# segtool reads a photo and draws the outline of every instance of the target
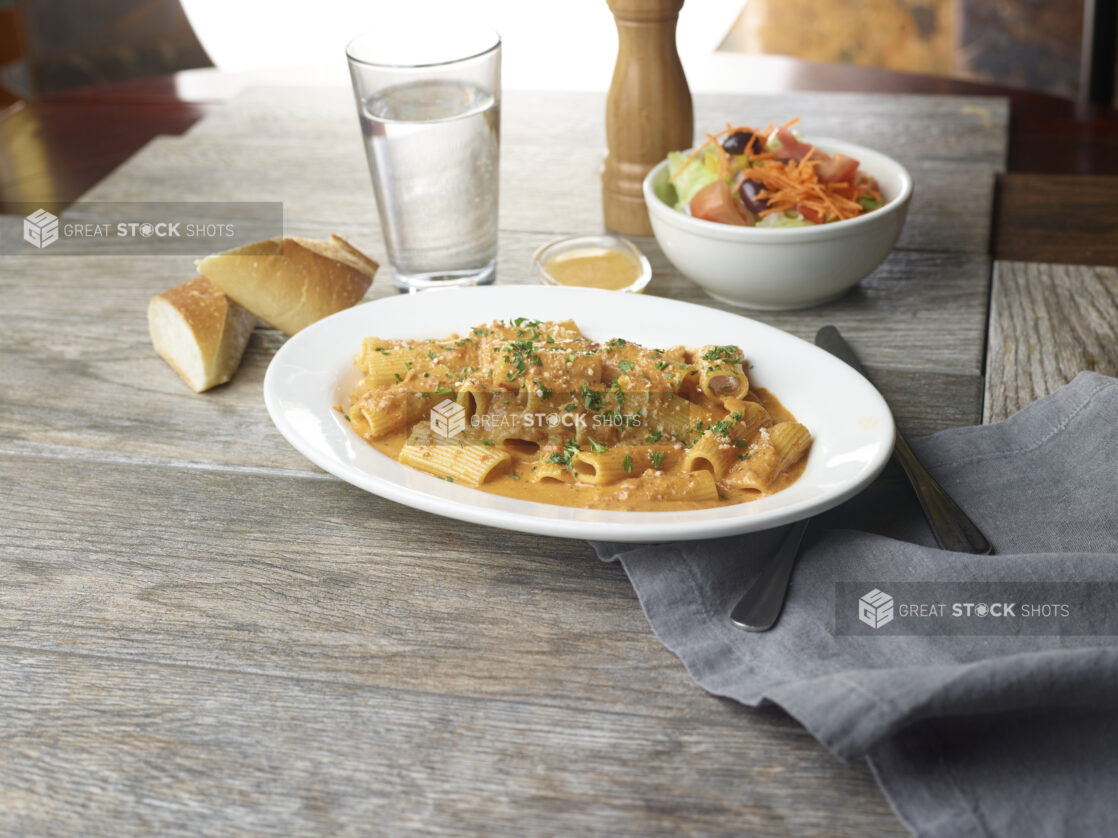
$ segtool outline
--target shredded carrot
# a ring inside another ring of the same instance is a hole
[[[827,221],[849,219],[865,212],[858,199],[868,194],[878,201],[883,200],[875,184],[820,183],[812,158],[818,156],[813,145],[801,160],[780,160],[777,153],[765,150],[754,154],[748,144],[741,156],[743,165],[735,173],[732,156],[723,148],[722,140],[740,131],[748,131],[763,139],[762,147],[781,130],[789,130],[801,121],[798,116],[777,128],[770,122],[760,132],[748,126],[734,126],[728,120],[723,130],[706,136],[705,141],[690,153],[683,163],[669,178],[669,184],[697,157],[711,147],[718,155],[718,176],[727,180],[746,171],[749,179],[760,182],[763,188],[757,197],[768,201],[768,208],[760,213],[761,217],[784,212],[796,212],[805,208]],[[838,191],[848,191],[853,187],[854,199]]]
[[[771,160],[749,171],[749,177],[760,182],[764,188],[757,196],[768,201],[768,208],[758,215],[764,217],[775,213],[794,212],[804,206],[826,220],[851,218],[864,212],[861,204],[839,194],[834,190],[847,185],[820,183],[812,159],[812,151],[801,160]]]

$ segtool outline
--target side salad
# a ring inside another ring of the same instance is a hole
[[[729,125],[717,134],[708,134],[705,142],[689,154],[681,151],[668,153],[669,182],[674,186],[678,200],[674,209],[697,218],[737,226],[784,227],[810,226],[854,218],[885,205],[876,180],[860,170],[858,160],[839,153],[829,155],[802,139],[793,129],[798,119],[781,126],[761,129]]]

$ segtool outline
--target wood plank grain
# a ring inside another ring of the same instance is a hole
[[[568,834],[879,835],[901,832],[865,769],[833,762],[804,730],[776,711],[753,711],[705,695],[649,631],[621,569],[599,563],[583,542],[504,534],[427,515],[366,494],[311,467],[272,428],[259,396],[264,370],[283,336],[259,328],[232,384],[197,397],[150,351],[143,312],[150,296],[194,274],[191,257],[54,257],[5,258],[0,284],[0,363],[7,374],[0,396],[0,575],[0,833],[204,834],[249,830],[267,834],[413,831]],[[825,322],[842,327],[910,434],[978,420],[989,272],[983,217],[1005,152],[1005,105],[995,99],[816,97],[703,98],[699,119],[718,122],[745,111],[764,120],[802,114],[813,133],[845,136],[897,155],[912,169],[918,190],[901,247],[851,294],[821,309],[756,317],[808,339]],[[181,140],[157,140],[86,196],[91,200],[283,200],[289,233],[342,232],[380,259],[384,252],[349,91],[279,96],[253,92]],[[500,282],[530,282],[529,256],[539,244],[558,233],[600,230],[601,99],[587,94],[521,94],[505,99]],[[648,292],[723,308],[672,269],[652,240],[643,241],[656,273]],[[369,299],[394,293],[382,277]]]
[[[0,627],[3,642],[33,648],[476,697],[507,697],[583,708],[631,705],[631,712],[657,716],[698,715],[725,719],[728,709],[696,690],[673,657],[652,638],[621,567],[599,562],[586,542],[507,533],[419,512],[335,481],[292,480],[289,476],[88,462],[79,470],[63,460],[0,457],[3,530],[12,540],[0,561],[5,580]]]
[[[984,410],[985,422],[999,421],[1067,383],[1081,371],[1094,371],[1113,376],[1118,374],[1118,268],[1110,268],[997,261],[995,265],[992,296],[986,396]]]
[[[63,832],[71,817],[163,832],[158,813],[180,818],[184,833],[222,825],[327,832],[328,823],[289,805],[306,794],[327,795],[336,824],[354,827],[367,794],[392,812],[438,811],[423,827],[452,829],[456,800],[502,831],[530,818],[581,831],[610,832],[627,817],[634,834],[662,834],[693,827],[719,834],[813,834],[827,811],[857,801],[844,825],[897,831],[863,766],[843,766],[822,752],[806,732],[778,712],[753,712],[697,691],[679,662],[654,639],[620,568],[600,563],[584,543],[504,533],[417,513],[339,483],[175,469],[2,457],[0,463],[0,525],[14,548],[0,556],[5,585],[0,593],[0,726],[0,833],[6,818],[22,832]],[[781,812],[792,794],[832,806]],[[502,778],[509,765],[533,765],[520,780]],[[402,770],[418,784],[413,790],[392,779]],[[164,801],[153,813],[135,797]]]
[[[282,201],[286,223],[331,222],[351,228],[379,230],[378,217],[359,133],[355,130],[327,145],[297,136],[263,140],[220,136],[157,138],[82,198],[84,202],[175,200],[214,201]],[[533,232],[551,234],[601,232],[600,172],[604,153],[598,146],[516,145],[506,143],[502,150],[500,209],[501,232]],[[994,167],[967,160],[948,162],[910,158],[902,159],[914,179],[914,193],[908,219],[897,246],[902,249],[987,253],[995,173]],[[221,179],[198,179],[197,171],[221,170]]]
[[[1090,175],[1044,175],[1015,173],[999,177],[996,208],[995,258],[1006,261],[1022,261],[1084,265],[1118,266],[1118,176]]]
[[[506,700],[476,700],[121,660],[38,653],[6,647],[0,649],[0,832],[10,835],[110,835],[117,836],[430,834],[435,835],[661,835],[846,836],[898,836],[904,833],[862,766],[846,766],[820,753],[813,741],[773,711],[733,710],[733,725],[698,725],[686,718],[670,721],[600,710],[579,712]]]
[[[999,97],[844,93],[787,93],[776,95],[742,94],[699,94],[694,96],[696,140],[730,120],[762,126],[770,121],[779,125],[797,116],[803,119],[802,129],[808,134],[848,139],[906,159],[968,161],[1004,169],[1007,148],[1008,102]],[[251,87],[195,125],[189,133],[193,138],[211,135],[228,138],[241,134],[258,139],[281,136],[336,138],[359,134],[352,92],[344,87],[325,88]],[[502,141],[507,146],[592,146],[604,153],[605,94],[597,93],[506,91],[502,104]]]
[[[261,396],[264,372],[284,336],[272,329],[257,328],[235,380],[204,395],[193,394],[151,349],[145,314],[150,297],[192,275],[191,257],[124,257],[113,259],[108,272],[103,257],[9,257],[10,270],[0,282],[0,360],[7,374],[0,398],[0,450],[41,453],[53,456],[113,458],[125,461],[272,469],[321,474],[281,438],[266,415]],[[819,308],[797,312],[744,312],[713,300],[669,266],[653,242],[641,241],[656,270],[648,292],[745,314],[811,341],[821,325],[838,324],[870,369],[907,433],[919,435],[980,420],[972,389],[980,387],[988,262],[983,256],[895,251],[881,268],[844,298]],[[500,248],[501,264],[523,265],[522,271],[500,269],[501,281],[527,281],[530,256],[542,239],[532,235],[502,234]],[[394,294],[385,277],[375,280],[368,299]],[[324,237],[330,227],[300,228],[301,233]],[[933,401],[950,407],[929,409]]]

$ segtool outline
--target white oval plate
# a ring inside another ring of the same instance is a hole
[[[277,351],[264,379],[265,404],[277,428],[298,451],[327,472],[374,494],[428,512],[480,524],[550,536],[619,541],[661,541],[725,536],[775,527],[822,512],[858,493],[881,471],[893,448],[894,422],[885,401],[867,380],[827,352],[777,329],[737,315],[669,299],[589,289],[524,286],[450,289],[386,298],[342,311],[299,332]],[[400,339],[440,338],[492,320],[521,317],[544,320],[574,319],[587,336],[600,341],[618,336],[651,347],[735,344],[751,362],[750,382],[771,390],[815,438],[802,477],[786,490],[751,503],[693,511],[633,512],[582,509],[510,499],[450,483],[395,462],[360,438],[333,406],[343,406],[360,375],[352,362],[366,336]]]

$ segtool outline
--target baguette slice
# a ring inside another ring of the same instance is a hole
[[[330,240],[322,241],[292,237],[278,238],[255,243],[208,257],[197,263],[199,271],[232,299],[287,335],[292,335],[319,319],[351,306],[361,300],[369,288],[378,265],[339,236],[331,235]]]
[[[229,381],[237,369],[256,322],[254,315],[230,299],[204,277],[197,277],[152,298],[148,310],[148,320],[153,347],[196,393]]]

